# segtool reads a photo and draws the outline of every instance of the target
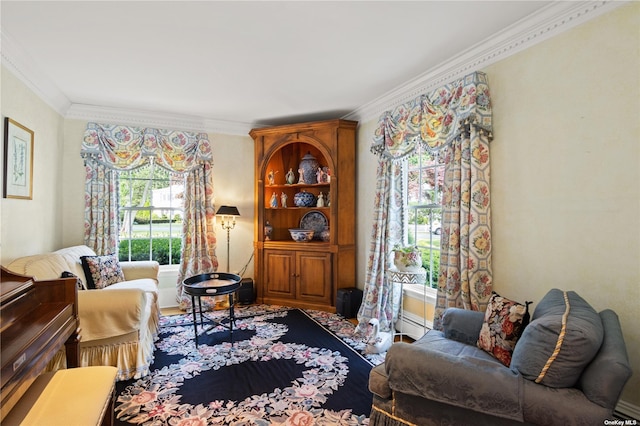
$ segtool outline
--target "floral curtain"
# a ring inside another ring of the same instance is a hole
[[[404,233],[402,216],[403,212],[402,192],[403,182],[401,165],[396,162],[380,160],[377,169],[376,192],[374,203],[374,222],[371,234],[371,243],[367,263],[366,284],[363,296],[363,303],[358,313],[359,322],[357,332],[362,333],[366,332],[368,321],[372,318],[378,318],[380,330],[388,330],[393,326],[394,310],[392,289],[385,284],[385,272],[389,265],[389,254],[394,244],[402,242]]]
[[[455,307],[479,311],[484,311],[491,295],[492,285],[489,179],[489,132],[466,122],[460,135],[448,148],[445,159],[445,167],[441,245],[440,272],[434,322],[434,329],[442,329],[442,315],[447,307]]]
[[[383,161],[397,163],[412,154],[418,144],[432,152],[445,149],[445,183],[443,205],[443,233],[441,239],[441,265],[434,327],[439,328],[441,314],[447,306],[457,306],[480,310],[485,308],[491,289],[489,178],[489,142],[491,138],[492,118],[489,90],[485,73],[475,72],[382,114],[377,127],[371,149]],[[368,275],[365,285],[365,297],[358,316],[361,328],[373,315],[392,311],[391,287],[385,278],[384,268]],[[373,238],[388,238],[371,244],[369,258],[378,261],[386,259],[392,246],[398,239],[374,232]],[[389,206],[405,198],[404,189],[400,185],[401,195],[393,194],[393,200],[390,192],[377,191],[375,206]],[[388,223],[402,224],[402,213],[381,218]],[[379,172],[378,179],[391,179],[389,186],[397,176],[389,174],[383,177]],[[379,213],[373,228],[381,228]],[[470,201],[472,196],[483,199],[479,202]],[[387,321],[387,330],[392,327]]]
[[[132,170],[148,163],[152,157],[156,163],[173,172],[182,173],[189,172],[204,162],[212,162],[212,155],[207,133],[199,133],[106,124],[88,123],[83,140],[81,151],[82,157],[102,164],[114,170]]]
[[[85,160],[85,204],[84,241],[87,246],[92,247],[98,255],[115,253],[117,248],[117,238],[119,231],[118,208],[118,173],[103,164],[90,160]]]
[[[218,262],[215,254],[216,238],[214,227],[215,208],[213,197],[213,185],[212,168],[210,163],[204,163],[186,175],[184,206],[184,224],[182,245],[183,249],[178,278],[178,302],[181,309],[186,310],[191,307],[191,297],[184,294],[182,282],[186,278],[200,274],[217,270]],[[215,306],[215,298],[201,298],[201,303],[209,309]]]
[[[215,233],[213,229],[214,208],[213,204],[212,155],[207,133],[200,133],[107,124],[87,123],[80,154],[84,159],[87,179],[85,201],[85,243],[99,253],[115,253],[117,249],[118,225],[117,172],[131,170],[147,164],[152,161],[168,170],[185,176],[185,218],[183,222],[183,250],[178,287],[178,301],[182,303],[182,278],[186,273],[195,274],[209,272],[217,268]]]

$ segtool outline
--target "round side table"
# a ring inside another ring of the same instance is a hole
[[[229,321],[228,325],[205,316],[212,325],[208,330],[213,327],[219,325],[226,327],[230,330],[231,340],[233,342],[233,327],[235,319],[234,306],[234,293],[241,287],[241,277],[235,274],[214,272],[210,273],[200,274],[183,280],[184,292],[192,297],[192,312],[193,318],[196,349],[198,345],[197,319],[196,315],[195,300],[197,297],[200,316],[200,323],[202,328],[204,328],[203,314],[201,302],[201,297],[206,296],[213,296],[228,295],[229,305]]]
[[[392,302],[394,314],[394,336],[404,336],[403,330],[404,316],[403,302],[404,298],[404,292],[403,288],[404,284],[424,284],[427,276],[427,271],[423,268],[413,271],[400,271],[394,268],[386,269],[386,275],[387,281],[392,285]],[[400,330],[399,333],[395,325],[399,318],[400,322]],[[396,304],[396,294],[399,293],[399,299]],[[399,287],[399,291],[395,290]]]

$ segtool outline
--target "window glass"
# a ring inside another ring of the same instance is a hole
[[[426,287],[437,287],[440,257],[441,215],[442,190],[444,175],[444,163],[441,152],[437,153],[430,153],[419,144],[416,152],[408,158],[406,170],[408,187],[407,194],[408,232],[407,240],[410,244],[415,245],[421,249],[423,266],[427,271],[427,278],[425,283]]]
[[[119,245],[119,257],[121,261],[138,260],[156,260],[162,265],[179,264],[181,251],[184,185],[184,180],[182,176],[177,176],[157,165],[153,163],[134,170],[119,173],[119,214],[120,222]]]

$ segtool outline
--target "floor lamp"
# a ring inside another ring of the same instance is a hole
[[[234,228],[236,223],[236,216],[240,216],[238,209],[234,206],[226,206],[222,205],[215,214],[218,216],[222,216],[221,224],[222,228],[227,231],[227,272],[230,272],[230,262],[229,264],[230,257],[230,253],[229,249],[230,245],[230,230]]]

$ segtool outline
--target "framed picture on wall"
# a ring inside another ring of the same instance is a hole
[[[34,132],[26,127],[8,117],[5,117],[4,138],[4,190],[3,194],[5,198],[27,199],[32,200],[33,182],[33,162]]]

